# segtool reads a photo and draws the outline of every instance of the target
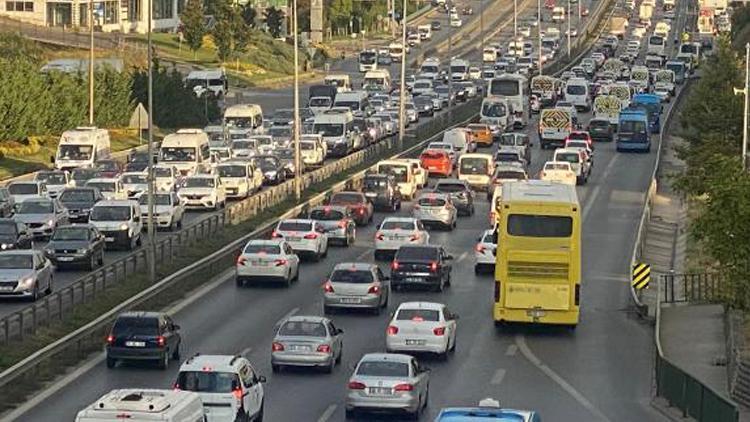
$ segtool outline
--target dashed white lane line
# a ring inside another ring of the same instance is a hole
[[[599,194],[600,190],[600,186],[604,184],[615,163],[620,155],[616,154],[609,162],[602,173],[599,179],[600,183],[593,187],[591,191],[590,195],[587,195],[582,215],[582,220],[585,222],[594,202]]]
[[[253,348],[252,347],[248,347],[240,351],[239,355],[244,357],[248,357],[251,352],[252,352]]]
[[[335,412],[337,408],[337,404],[330,404],[323,413],[318,419],[317,422],[327,422],[332,416]]]
[[[538,358],[531,350],[528,346],[523,335],[519,334],[515,336],[515,342],[524,357],[549,378],[556,383],[567,393],[580,404],[601,421],[607,422],[611,422],[603,413],[571,385]]]
[[[374,249],[367,249],[358,256],[357,257],[355,260],[355,262],[359,262],[361,261],[370,254],[375,252],[372,250]]]
[[[464,260],[468,257],[469,253],[465,251],[457,258],[455,262],[456,264],[461,262]]]
[[[505,376],[506,372],[506,370],[501,368],[498,368],[493,375],[490,382],[491,385],[500,385],[502,382]]]
[[[277,321],[276,325],[280,324],[283,321],[294,315],[298,312],[300,308],[299,307],[295,307],[288,312]]]
[[[514,345],[516,344],[512,344],[507,347],[505,354],[507,356],[515,356],[518,350],[518,346]]]

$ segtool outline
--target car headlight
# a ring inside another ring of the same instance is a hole
[[[47,221],[47,225],[51,227],[54,226],[55,222],[53,219],[51,219]]]
[[[50,254],[50,255],[54,253],[54,250],[50,248],[45,248],[44,251],[46,254]]]
[[[124,230],[128,230],[128,225],[124,223],[119,226],[119,230],[124,231]]]
[[[88,250],[84,248],[79,248],[81,249],[77,249],[76,252],[78,254],[85,254],[89,251]]]
[[[275,178],[277,174],[277,171],[273,170],[275,171],[268,171],[264,173],[265,175],[266,176],[270,178]]]
[[[34,277],[30,276],[29,276],[19,280],[19,283],[22,288],[30,288],[34,283]]]

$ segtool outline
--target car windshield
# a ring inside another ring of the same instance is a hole
[[[99,170],[95,169],[74,169],[71,174],[72,179],[79,183],[100,176]]]
[[[355,268],[350,269],[344,269],[334,270],[329,279],[331,282],[344,283],[360,283],[364,284],[374,282],[373,277],[371,271],[367,270],[359,270]]]
[[[131,209],[127,206],[95,206],[92,210],[90,217],[90,221],[128,221],[131,216]]]
[[[646,125],[644,121],[629,120],[620,122],[618,129],[618,133],[621,135],[631,135],[637,133],[641,133],[646,132]]]
[[[574,95],[584,95],[586,94],[586,90],[584,86],[580,85],[568,85],[566,90],[567,94]]]
[[[214,182],[213,178],[199,177],[193,177],[185,179],[184,187],[189,188],[214,188]]]
[[[579,163],[580,157],[581,156],[577,153],[560,153],[555,155],[555,161],[562,161],[572,163]]]
[[[404,165],[389,164],[379,165],[378,170],[379,173],[389,174],[393,175],[397,182],[406,182],[407,180],[408,166]]]
[[[294,117],[294,110],[292,109],[278,109],[273,115],[272,119],[276,121],[291,121]]]
[[[284,160],[293,159],[294,157],[294,150],[289,148],[280,148],[274,150],[274,154],[279,157],[279,158]]]
[[[275,138],[279,138],[290,137],[292,136],[292,130],[291,126],[274,126],[269,129],[268,132],[269,135]]]
[[[32,256],[28,255],[10,254],[0,254],[0,269],[29,269],[33,268],[33,260]]]
[[[375,190],[380,190],[385,189],[388,185],[388,181],[384,178],[369,178],[364,180],[364,189]]]
[[[345,217],[344,213],[338,210],[323,208],[325,209],[315,209],[310,212],[309,218],[314,220],[325,221],[339,221]]]
[[[310,151],[314,151],[315,150],[315,146],[314,142],[308,142],[301,142],[300,145],[300,150]]]
[[[468,190],[464,184],[460,183],[437,183],[435,190],[439,192],[448,193],[464,192]]]
[[[250,243],[244,248],[244,253],[249,254],[266,254],[277,255],[281,253],[281,247],[277,244]]]
[[[295,231],[306,232],[312,230],[312,223],[306,222],[302,222],[284,221],[279,224],[278,229],[280,231]]]
[[[194,162],[196,159],[196,155],[195,148],[191,147],[169,147],[167,148],[161,148],[160,152],[161,154],[160,160],[167,162]]]
[[[356,373],[358,375],[364,376],[387,377],[409,377],[409,365],[404,362],[376,361],[364,361],[359,364]]]
[[[17,214],[49,214],[54,213],[54,204],[50,201],[31,201],[27,200],[19,204],[17,210]]]
[[[403,247],[398,250],[396,257],[397,260],[437,260],[438,256],[438,249],[434,247]]]
[[[170,168],[158,167],[154,167],[153,172],[154,170],[154,177],[157,178],[171,178],[173,177],[172,172]]]
[[[312,107],[327,107],[331,105],[331,99],[327,97],[314,97],[309,101],[309,105]]]
[[[87,185],[85,186],[90,187],[96,188],[101,192],[114,192],[115,190],[115,183],[113,182],[89,182],[85,184]]]
[[[283,336],[327,337],[327,332],[325,326],[321,322],[299,321],[288,321],[279,328],[278,335]]]
[[[61,193],[59,200],[64,203],[69,202],[89,202],[94,201],[95,195],[94,191],[86,189],[76,189],[74,190],[66,190]]]
[[[122,181],[125,184],[145,184],[147,183],[147,179],[145,175],[127,175],[123,176]]]
[[[420,158],[427,160],[434,160],[447,159],[447,155],[445,152],[441,151],[426,151],[422,153]]]
[[[588,144],[586,141],[580,140],[572,140],[567,142],[566,147],[575,148],[588,148]]]
[[[609,127],[610,123],[608,121],[602,120],[597,120],[593,119],[589,121],[589,126],[593,128],[601,129],[605,129]]]
[[[165,193],[157,193],[153,195],[154,201],[154,205],[159,206],[167,206],[171,205],[171,194]],[[148,195],[142,195],[139,199],[139,205],[148,205]]]
[[[364,203],[364,199],[361,194],[355,193],[337,193],[332,196],[330,202],[331,204],[342,205],[354,205]]]
[[[218,172],[220,177],[229,178],[239,178],[247,176],[247,170],[246,166],[242,165],[222,165],[218,167]]]
[[[313,125],[313,132],[320,134],[325,137],[331,137],[342,136],[344,129],[344,125],[339,123],[317,123]]]
[[[520,160],[519,156],[518,154],[514,152],[510,153],[506,152],[499,152],[494,156],[494,161],[499,162],[515,162]]]
[[[516,139],[516,135],[514,134],[503,134],[500,138],[499,143],[500,145],[507,146],[516,146],[517,144]]]
[[[555,170],[564,171],[569,171],[570,167],[568,163],[546,163],[543,170],[547,170],[551,171]]]
[[[11,194],[16,195],[35,195],[39,193],[38,185],[30,183],[19,183],[15,184],[11,184],[8,186],[8,190]]]
[[[54,233],[51,240],[56,241],[83,241],[88,240],[88,228],[82,227],[67,227],[65,228],[58,228]]]
[[[387,220],[382,223],[380,230],[408,230],[410,231],[415,229],[415,223],[412,221],[399,221]]]
[[[64,174],[60,172],[41,172],[36,175],[36,180],[45,182],[49,185],[63,185],[67,182]]]
[[[573,221],[571,217],[566,216],[533,215],[517,214],[512,214],[508,216],[507,227],[507,231],[511,236],[532,237],[559,237],[566,238],[571,236],[572,232]]]
[[[495,173],[494,177],[498,179],[511,180],[525,180],[526,176],[524,172],[520,171],[506,170],[500,170]]]
[[[274,157],[259,157],[254,160],[256,164],[263,171],[274,171],[279,170],[280,162]]]
[[[400,309],[396,317],[396,320],[409,321],[415,321],[419,322],[424,321],[431,321],[435,322],[439,321],[439,311],[435,310],[421,309]]]
[[[238,375],[234,373],[225,372],[203,371],[183,371],[179,373],[177,382],[181,390],[209,393],[231,393],[234,388],[238,387],[240,383]]]
[[[502,117],[506,115],[506,108],[505,104],[501,103],[495,103],[487,102],[482,105],[482,109],[481,114],[487,117]]]
[[[442,207],[446,205],[446,200],[442,198],[429,196],[427,197],[423,197],[418,199],[418,205],[425,207]]]
[[[231,148],[235,150],[241,150],[254,149],[256,148],[255,141],[251,140],[234,140],[231,145]]]

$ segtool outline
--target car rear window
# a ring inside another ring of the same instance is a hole
[[[414,222],[410,221],[385,221],[381,226],[381,230],[414,230]]]
[[[340,193],[334,194],[331,198],[331,204],[341,204],[345,205],[354,204],[359,204],[364,202],[363,195],[356,193]]]
[[[420,198],[418,201],[418,205],[422,206],[435,207],[441,207],[446,205],[446,200],[442,198],[434,197],[423,197],[425,198]]]
[[[523,215],[525,214],[512,214],[508,216],[507,229],[508,233],[513,236],[534,237],[555,237],[566,238],[571,236],[572,232],[573,221],[571,217],[565,216]]]
[[[348,283],[369,283],[373,282],[373,277],[371,271],[361,270],[350,270],[345,269],[341,270],[336,270],[331,274],[330,279],[331,282]]]
[[[91,190],[86,190],[83,189],[79,190],[67,190],[63,191],[59,198],[61,202],[85,202],[94,200],[94,192]]]
[[[571,163],[579,163],[580,155],[577,153],[560,153],[562,154],[557,154],[555,158],[556,161],[563,161]]]
[[[344,213],[338,210],[326,209],[315,209],[310,212],[310,219],[322,221],[337,221],[342,219],[345,217]]]
[[[115,336],[125,336],[134,334],[149,335],[159,335],[158,324],[158,319],[151,317],[119,317],[115,323],[112,330],[112,334]]]
[[[443,159],[447,156],[445,152],[435,151],[428,151],[422,153],[421,156],[422,159]]]
[[[402,247],[397,251],[396,258],[398,260],[436,260],[438,257],[438,249],[434,247]]]
[[[280,327],[278,334],[284,336],[304,336],[325,337],[327,334],[325,327],[322,323],[306,321],[288,321]]]
[[[591,120],[589,124],[591,127],[600,128],[605,128],[609,127],[610,123],[608,121],[600,120]]]
[[[281,249],[279,245],[267,244],[248,244],[244,250],[244,253],[249,254],[257,254],[261,253],[270,254],[281,254]]]
[[[436,322],[439,321],[439,311],[435,310],[419,309],[400,309],[396,317],[397,320],[422,321],[432,321]]]
[[[404,362],[374,361],[365,361],[360,363],[357,369],[357,375],[370,376],[393,377],[409,377],[409,365]]]
[[[281,222],[279,225],[279,230],[284,231],[310,231],[312,228],[312,224],[308,222]]]
[[[240,386],[238,374],[226,372],[200,371],[184,371],[179,373],[177,382],[181,390],[212,393],[232,393],[233,387]]]
[[[464,184],[460,183],[438,183],[435,189],[439,192],[447,193],[451,193],[462,192],[467,190],[467,188]]]

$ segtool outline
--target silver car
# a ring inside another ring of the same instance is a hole
[[[23,297],[34,301],[39,298],[41,291],[48,295],[52,292],[54,268],[48,259],[44,256],[42,251],[34,250],[15,250],[0,252],[0,297]]]
[[[308,216],[312,220],[317,221],[319,225],[323,227],[327,234],[329,242],[336,241],[345,246],[349,246],[354,243],[356,235],[356,225],[349,209],[345,206],[318,206],[311,209]]]
[[[55,199],[38,198],[34,199],[28,199],[18,205],[14,218],[18,221],[23,223],[27,226],[34,237],[47,237],[51,236],[57,226],[61,225],[68,224],[69,220],[68,211]]]
[[[330,319],[318,316],[292,316],[280,323],[273,339],[271,361],[273,373],[279,372],[285,366],[320,367],[329,374],[336,364],[341,362],[343,341],[343,331],[335,326]]]
[[[348,391],[345,408],[347,418],[355,418],[356,412],[367,411],[383,411],[404,412],[418,419],[422,411],[426,408],[429,388],[429,370],[419,364],[413,356],[403,354],[381,353],[370,353],[362,357],[349,380]]]
[[[430,225],[440,225],[449,230],[451,230],[456,227],[457,211],[451,199],[450,194],[444,193],[431,192],[427,193],[422,193],[418,196],[411,215],[422,222],[425,226]]]
[[[333,308],[359,308],[370,309],[379,314],[382,309],[387,307],[390,295],[390,280],[380,269],[377,265],[368,263],[352,263],[337,263],[328,279],[323,285],[324,295],[324,313],[330,313]]]

